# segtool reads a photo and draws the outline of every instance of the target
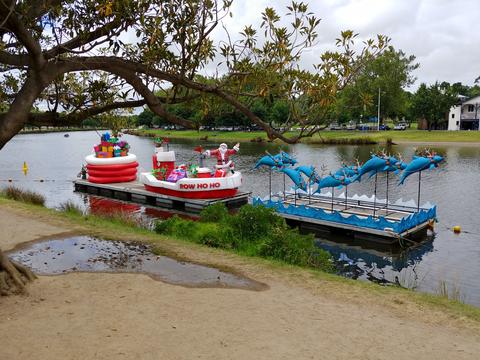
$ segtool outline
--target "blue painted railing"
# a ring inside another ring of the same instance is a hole
[[[253,198],[253,205],[261,205],[266,207],[275,209],[277,212],[287,214],[310,218],[327,221],[379,230],[383,231],[387,229],[395,233],[400,234],[416,226],[425,222],[436,218],[436,206],[426,209],[422,209],[403,218],[399,221],[391,221],[381,216],[374,218],[372,216],[364,217],[360,217],[354,214],[347,215],[337,211],[332,212],[321,209],[301,205],[297,206],[293,205],[289,205],[285,206],[282,201],[263,200],[259,197]]]

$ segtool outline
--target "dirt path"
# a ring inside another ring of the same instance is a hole
[[[81,273],[40,278],[30,288],[30,296],[0,298],[0,359],[258,359],[478,359],[480,352],[480,330],[476,324],[460,319],[455,319],[399,299],[397,305],[386,304],[378,297],[363,294],[371,290],[354,290],[350,293],[345,286],[318,280],[299,281],[295,277],[227,254],[224,261],[255,279],[267,283],[271,288],[259,292],[242,290],[189,288],[162,283],[143,275],[125,274],[91,274]],[[64,232],[68,229],[25,217],[25,214],[0,207],[0,247],[6,250],[21,242]],[[213,255],[206,251],[202,256],[206,258]],[[18,233],[18,224],[22,224],[22,232]]]

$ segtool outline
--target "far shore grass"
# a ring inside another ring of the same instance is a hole
[[[404,131],[370,131],[366,132],[360,131],[322,131],[310,138],[305,138],[300,141],[303,143],[318,144],[368,144],[393,142],[398,144],[405,143],[433,144],[440,143],[455,143],[480,144],[480,131],[451,131],[437,130],[429,131],[423,130],[409,129]],[[221,142],[255,142],[268,141],[265,132],[259,131],[250,132],[244,131],[218,131],[170,130],[146,129],[144,130],[131,130],[130,133],[141,136],[154,137],[167,137],[173,139],[185,139]]]
[[[429,311],[447,316],[453,320],[463,321],[468,320],[476,327],[480,326],[480,308],[449,299],[444,296],[422,293],[394,286],[387,287],[367,282],[349,279],[317,270],[291,265],[275,260],[259,258],[236,254],[229,251],[212,248],[196,244],[184,239],[179,239],[155,233],[150,230],[137,226],[133,221],[126,221],[120,217],[105,217],[93,215],[85,215],[73,209],[68,209],[61,211],[7,199],[0,195],[0,206],[36,220],[42,221],[68,229],[75,233],[99,237],[110,240],[137,241],[151,244],[154,248],[156,253],[179,259],[216,267],[225,270],[242,273],[242,265],[268,275],[279,276],[289,281],[293,281],[300,286],[313,289],[332,296],[342,298],[346,296],[361,302],[371,302],[375,304],[398,309],[399,303],[402,308],[412,306],[420,312]]]

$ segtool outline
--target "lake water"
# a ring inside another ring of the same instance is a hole
[[[434,148],[445,156],[446,160],[437,170],[422,172],[422,204],[428,201],[438,206],[438,220],[435,238],[414,249],[395,255],[342,245],[319,239],[319,245],[332,253],[349,276],[381,282],[394,282],[396,276],[402,285],[437,294],[445,284],[450,292],[463,301],[480,306],[480,226],[478,220],[478,208],[480,204],[480,147],[451,145]],[[0,187],[12,185],[37,191],[45,195],[48,207],[57,207],[68,199],[94,211],[104,211],[109,208],[121,206],[125,209],[149,216],[163,216],[163,212],[147,207],[102,200],[93,196],[73,192],[72,181],[76,178],[85,156],[91,152],[93,146],[99,139],[97,132],[71,132],[67,139],[61,133],[17,135],[0,152]],[[355,159],[366,161],[376,146],[318,146],[299,144],[282,148],[294,155],[300,164],[313,165],[319,169],[323,166],[328,171],[335,171],[342,161],[351,162]],[[268,192],[268,169],[251,170],[257,159],[267,151],[275,154],[280,146],[272,144],[243,143],[239,154],[235,158],[236,168],[244,174],[244,190],[264,197]],[[124,135],[140,164],[140,171],[149,171],[151,167],[151,156],[153,152],[153,139]],[[418,183],[413,175],[404,186],[396,186],[396,181],[391,181],[389,198],[393,201],[400,198],[404,200],[416,199]],[[198,143],[179,141],[170,145],[176,151],[177,163],[197,162],[193,149]],[[349,187],[349,194],[373,194],[373,181],[364,180]],[[400,152],[408,162],[414,151],[414,146],[401,145],[386,149],[394,153]],[[281,191],[283,187],[283,177],[275,173],[272,179],[273,191]],[[380,198],[385,191],[385,176],[379,176],[378,194]],[[218,142],[212,138],[201,144],[204,148],[217,147]],[[455,225],[461,225],[463,232],[457,236],[450,229]],[[21,169],[26,160],[29,170],[25,176]]]

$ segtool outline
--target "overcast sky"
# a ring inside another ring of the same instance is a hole
[[[480,40],[476,28],[480,21],[480,0],[305,0],[309,5],[310,10],[322,19],[318,29],[320,43],[303,58],[305,68],[317,61],[319,55],[324,49],[332,47],[341,30],[351,29],[359,33],[362,38],[367,38],[380,33],[389,36],[394,47],[403,50],[407,55],[414,54],[421,66],[415,73],[417,80],[412,90],[416,89],[422,81],[430,85],[436,81],[461,82],[471,86],[480,73]],[[281,14],[285,13],[290,0],[234,0],[232,11],[234,18],[225,20],[230,33],[237,33],[247,24],[251,24],[258,28],[261,21],[260,14],[265,7],[270,6],[278,10]],[[215,37],[222,37],[219,32]]]

